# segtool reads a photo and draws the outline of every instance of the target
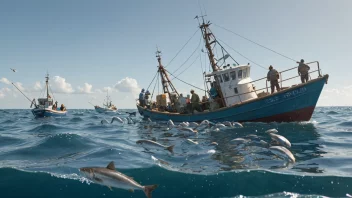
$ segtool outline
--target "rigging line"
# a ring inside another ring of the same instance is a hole
[[[53,100],[57,101],[56,100],[54,96],[54,93],[51,88],[50,84],[49,83],[49,88],[52,94],[53,98]]]
[[[199,48],[200,44],[201,44],[202,36],[199,42],[197,47],[187,59],[180,67],[173,72],[174,73],[175,73],[188,62],[188,61]]]
[[[206,86],[205,73],[206,68],[203,69],[205,70],[203,70],[201,53],[199,54],[199,58],[201,65],[202,74],[204,85],[204,89],[207,90]],[[205,92],[205,97],[206,95],[206,90]]]
[[[193,85],[182,80],[177,77],[176,77],[171,73],[165,69],[165,71],[169,73],[171,75],[175,77],[175,79],[176,79],[188,85],[200,90],[204,91],[206,91],[202,89]]]
[[[151,101],[153,97],[153,96],[156,86],[158,83],[158,78],[155,83],[151,97]],[[158,72],[157,73],[158,75]]]
[[[186,68],[180,73],[177,75],[175,76],[178,77],[179,76],[191,67],[196,61],[199,57],[200,56],[200,52],[199,54],[193,62]],[[171,79],[172,80],[175,78]]]
[[[222,42],[231,49],[237,53],[244,58],[258,66],[266,70],[268,70],[266,68],[259,64],[255,62],[243,55],[239,52],[221,40],[219,39],[217,40]]]
[[[199,30],[199,28],[197,28],[197,29],[194,33],[189,39],[177,53],[165,67],[165,68],[169,66],[171,63],[178,55],[184,48],[189,42],[196,34]]]
[[[21,92],[19,93],[21,93],[26,97],[29,102],[31,102],[33,101],[29,99],[17,86],[12,82],[11,81],[12,85],[14,85],[17,90]]]
[[[147,90],[148,90],[150,86],[153,82],[158,73],[158,71],[157,71],[154,77],[147,88]]]
[[[260,44],[253,41],[232,31],[228,29],[213,23],[216,26],[232,33],[242,38],[255,44],[266,49],[275,53],[279,55],[295,62],[298,62],[292,58],[289,57],[273,50]]]

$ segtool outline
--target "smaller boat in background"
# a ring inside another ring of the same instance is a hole
[[[116,113],[117,111],[117,109],[115,105],[111,103],[113,102],[111,101],[109,96],[107,92],[107,96],[106,103],[103,103],[103,107],[97,106],[99,105],[94,105],[95,110],[100,113]]]
[[[36,117],[57,117],[66,116],[67,112],[66,107],[62,103],[60,107],[56,106],[59,104],[56,100],[55,104],[53,99],[49,93],[49,74],[47,74],[46,79],[46,97],[40,98],[37,99],[38,103],[39,104],[37,104],[35,99],[32,100],[30,108],[34,107],[32,110],[32,114]],[[19,89],[12,83],[29,101],[31,100]]]

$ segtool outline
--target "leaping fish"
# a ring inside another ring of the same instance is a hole
[[[271,136],[272,140],[273,140],[281,145],[286,147],[289,148],[291,147],[291,143],[284,137],[283,136],[271,133],[269,135]]]
[[[292,162],[294,163],[295,162],[295,158],[291,152],[286,148],[281,146],[271,146],[269,149],[272,153],[283,158],[287,159]]]
[[[237,122],[232,122],[232,124],[234,127],[238,127],[243,128],[243,125],[241,123]]]
[[[175,145],[170,146],[166,146],[151,140],[139,140],[137,141],[136,142],[136,143],[141,145],[145,147],[147,150],[148,148],[155,149],[162,149],[167,150],[172,153],[173,153],[173,149]]]
[[[266,133],[270,133],[268,134],[274,133],[278,133],[278,130],[274,129],[270,129],[266,131],[264,132]]]
[[[152,191],[156,189],[159,185],[151,185],[143,186],[133,180],[133,178],[123,174],[123,173],[116,171],[114,164],[114,162],[110,162],[107,166],[106,168],[102,167],[83,167],[79,169],[87,178],[98,184],[108,186],[112,191],[111,187],[119,188],[128,190],[132,192],[134,192],[134,190],[143,190],[147,198],[152,198]]]
[[[124,121],[119,117],[114,116],[111,121],[111,125],[114,121],[117,121],[121,123],[124,123]]]

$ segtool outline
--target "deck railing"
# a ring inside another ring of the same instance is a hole
[[[269,87],[268,84],[267,77],[265,77],[245,83],[243,84],[252,84],[256,82],[256,83],[260,81],[265,81],[265,87],[258,89],[256,87],[251,91],[230,96],[222,98],[215,99],[213,100],[220,101],[224,99],[235,97],[238,97],[241,104],[242,102],[241,96],[246,95],[244,94],[249,94],[254,92],[258,97],[258,92],[266,90],[267,93],[269,93],[269,88],[271,87],[269,81]],[[294,67],[291,68],[279,72],[280,81],[279,79],[280,85],[280,90],[284,90],[286,88],[284,87],[283,86],[283,82],[286,82],[291,80],[296,79],[300,77],[300,75],[295,75],[287,78],[283,78],[283,74],[292,71],[296,70],[296,74],[298,74],[298,69],[297,71],[298,66]],[[310,67],[310,72],[308,72],[309,78],[310,81],[312,78],[311,74],[316,73],[318,73],[318,76],[316,78],[322,77],[322,74],[319,63],[318,61],[315,61],[307,63],[304,64],[310,65],[316,63],[317,70],[312,70],[312,67]],[[294,85],[295,84],[291,84],[290,86]],[[205,103],[209,103],[207,102],[202,102]],[[302,82],[297,82],[300,83]]]

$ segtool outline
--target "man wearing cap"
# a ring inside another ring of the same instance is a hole
[[[298,69],[298,73],[301,77],[301,82],[303,83],[308,82],[308,75],[310,68],[309,66],[305,64],[303,59],[302,58],[300,62],[296,62],[299,63]]]
[[[275,86],[277,91],[280,91],[280,88],[278,82],[279,77],[279,73],[274,69],[273,69],[272,65],[270,65],[268,74],[267,75],[267,81],[270,81],[271,85],[271,93],[274,93],[275,88]]]
[[[144,107],[145,105],[145,97],[144,93],[145,89],[143,88],[141,91],[140,95],[139,93],[139,103],[141,107]]]
[[[198,95],[193,91],[195,90],[191,90],[190,92],[192,95],[191,100],[192,108],[191,112],[192,110],[192,115],[193,113],[193,111],[196,110],[200,112],[202,111],[200,107],[200,99]]]

